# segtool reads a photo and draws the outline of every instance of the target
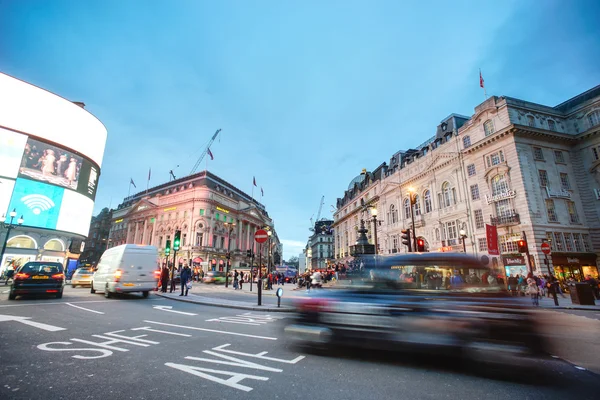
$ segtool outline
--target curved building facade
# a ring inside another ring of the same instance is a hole
[[[0,272],[10,264],[19,265],[31,260],[59,261],[66,264],[77,259],[84,239],[88,234],[107,136],[107,130],[99,120],[83,108],[83,103],[75,103],[38,87],[4,74],[0,73],[0,215],[5,217],[4,223],[0,223],[0,239],[4,249],[0,263]]]

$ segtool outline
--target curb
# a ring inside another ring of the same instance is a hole
[[[187,299],[175,298],[157,293],[153,293],[157,296],[175,301],[212,306],[216,307],[238,309],[256,311],[281,312],[294,312],[295,309],[288,307],[279,307],[265,306],[250,306],[234,304],[216,303],[208,301],[200,300]]]

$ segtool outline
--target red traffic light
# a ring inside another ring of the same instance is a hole
[[[518,252],[523,253],[529,252],[528,251],[527,241],[521,239],[517,241],[518,251]]]

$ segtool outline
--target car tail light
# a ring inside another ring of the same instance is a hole
[[[29,274],[25,273],[18,273],[14,276],[14,280],[24,280],[29,278],[30,276]]]
[[[122,271],[120,270],[116,270],[114,274],[114,278],[115,282],[119,282],[120,279],[122,275]]]
[[[302,312],[322,312],[326,311],[331,308],[332,302],[327,300],[321,299],[303,299],[298,302],[297,305],[298,310]]]
[[[161,275],[161,271],[159,270],[155,270],[154,273],[155,278],[158,279],[159,279]]]
[[[65,275],[62,273],[58,273],[60,274],[56,274],[52,275],[52,279],[55,279],[60,280],[64,279]]]
[[[51,290],[46,290],[46,293],[58,293],[58,290],[50,289]]]

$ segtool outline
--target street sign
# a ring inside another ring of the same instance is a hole
[[[545,242],[543,244],[542,242],[541,248],[542,252],[547,255],[551,253],[551,247],[549,243]]]
[[[254,235],[254,238],[257,243],[265,243],[268,239],[268,234],[266,230],[260,229],[256,231]]]

